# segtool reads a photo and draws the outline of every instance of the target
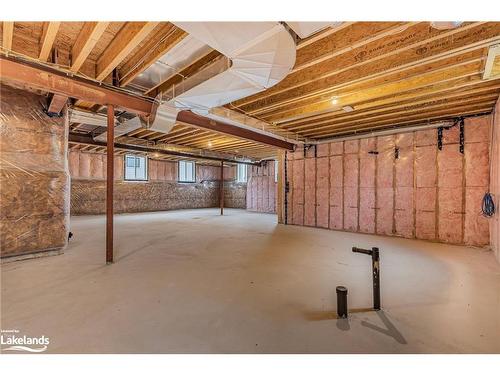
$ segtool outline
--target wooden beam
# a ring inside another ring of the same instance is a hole
[[[49,57],[52,50],[53,45],[59,29],[61,22],[45,22],[43,27],[43,31],[41,39],[41,47],[39,56],[39,60],[43,61],[47,61]]]
[[[96,79],[102,81],[123,61],[125,57],[131,53],[133,49],[137,47],[158,24],[160,22],[128,22],[120,31],[97,61],[96,70]]]
[[[244,128],[239,127],[214,120],[198,115],[190,111],[180,111],[177,117],[177,121],[182,122],[205,129],[214,131],[257,142],[280,148],[286,149],[291,151],[295,148],[294,144],[289,142]]]
[[[169,23],[167,23],[149,41],[126,62],[120,70],[120,86],[125,86],[129,83],[136,77],[143,72],[187,36],[186,32]]]
[[[12,46],[14,30],[14,22],[10,22],[4,21],[3,24],[3,34],[2,45],[4,49],[8,50],[12,50]]]
[[[1,64],[0,77],[2,81],[12,82],[36,89],[73,98],[91,102],[102,105],[106,105],[110,104],[138,115],[148,117],[151,113],[152,107],[152,103],[151,99],[129,93],[116,88],[112,88],[78,76],[68,76],[65,72],[30,61],[20,58],[10,56],[8,57],[0,54],[0,60]]]
[[[107,169],[106,178],[106,263],[108,264],[113,263],[113,234],[114,204],[114,128],[115,122],[113,105],[108,104],[107,109],[107,154],[106,165]]]
[[[71,52],[72,56],[72,61],[70,70],[74,72],[78,72],[108,26],[110,22],[85,22],[85,23],[76,40]]]

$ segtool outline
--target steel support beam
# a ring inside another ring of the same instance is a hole
[[[180,112],[177,117],[177,121],[181,122],[201,128],[210,130],[240,138],[288,150],[293,151],[295,146],[294,144],[277,138],[244,128],[218,121],[198,115],[190,111],[185,110]]]
[[[107,105],[107,112],[108,127],[107,140],[107,157],[106,190],[106,263],[109,264],[113,262],[113,230],[114,208],[114,109],[113,105]]]
[[[143,146],[128,144],[121,144],[114,142],[115,149],[119,149],[131,151],[149,153],[153,153],[161,155],[168,155],[181,157],[191,159],[221,161],[228,163],[236,163],[256,166],[260,166],[260,162],[251,162],[228,159],[193,154],[147,147]],[[69,134],[69,142],[74,143],[97,146],[106,147],[107,143],[94,140],[90,135]]]
[[[1,81],[12,82],[36,89],[77,99],[103,105],[109,104],[144,117],[148,117],[151,113],[153,101],[152,99],[133,94],[122,89],[114,88],[108,85],[99,83],[79,76],[71,75],[63,71],[41,64],[32,61],[11,56],[0,55],[0,77]]]

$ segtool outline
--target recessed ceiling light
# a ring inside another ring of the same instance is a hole
[[[333,97],[331,100],[331,102],[334,106],[335,105],[338,103],[338,99],[337,97]]]
[[[431,22],[431,26],[436,29],[440,30],[444,30],[453,29],[458,27],[464,22],[458,21],[447,21],[443,22]]]
[[[208,141],[208,147],[212,147],[212,142],[210,141]]]

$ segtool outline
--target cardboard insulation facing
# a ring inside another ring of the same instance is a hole
[[[33,93],[16,89],[3,84],[1,85],[0,142],[1,155],[0,160],[0,238],[1,258],[61,250],[67,245],[69,213],[69,178],[67,158],[67,137],[68,125],[66,111],[62,118],[50,118],[43,112],[41,103],[45,98]]]
[[[489,223],[481,214],[482,197],[488,191],[489,179],[489,145],[492,116],[465,118],[464,131],[464,153],[460,153],[460,125],[442,130],[442,148],[438,150],[438,130],[434,129],[354,140],[328,143],[305,149],[299,148],[293,153],[288,153],[288,179],[290,186],[288,197],[288,222],[292,224],[312,226],[348,231],[413,238],[457,244],[463,244],[482,247],[489,244]]]

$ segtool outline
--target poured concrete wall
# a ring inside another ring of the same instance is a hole
[[[220,167],[196,164],[196,183],[177,183],[178,163],[171,161],[148,159],[148,181],[123,181],[124,167],[124,156],[116,156],[115,161],[115,194],[114,205],[116,213],[156,211],[191,208],[219,207],[219,191]],[[71,215],[97,214],[105,213],[106,167],[106,155],[97,153],[89,153],[72,150],[69,154],[69,161],[71,176]],[[224,171],[225,186],[224,197],[226,207],[245,208],[244,198],[246,193],[244,184],[237,184],[233,182],[235,177],[235,167],[227,166]]]
[[[275,181],[275,161],[268,161],[259,167],[255,166],[248,166],[248,178],[246,190],[246,208],[250,211],[266,213],[276,213],[277,184]]]
[[[27,91],[15,89],[2,84],[0,95],[0,216],[0,254],[2,258],[17,256],[32,256],[36,254],[61,251],[67,243],[69,211],[69,176],[66,156],[67,146],[68,119],[65,110],[63,118],[49,118],[42,110],[43,97]]]
[[[500,206],[500,98],[495,105],[494,117],[492,131],[492,140],[490,174],[490,191],[493,196],[496,209],[496,212],[494,217],[490,219],[490,240],[492,248],[496,255],[498,261],[500,262],[500,212],[499,214]]]
[[[489,222],[480,214],[483,195],[488,191],[489,179],[489,134],[493,116],[466,118],[464,127],[465,153],[459,151],[459,126],[443,130],[443,145],[440,151],[437,146],[437,129],[324,144],[307,150],[299,149],[287,156],[290,191],[288,195],[288,223],[349,231],[413,238],[457,244],[464,244],[483,247],[489,244]]]

